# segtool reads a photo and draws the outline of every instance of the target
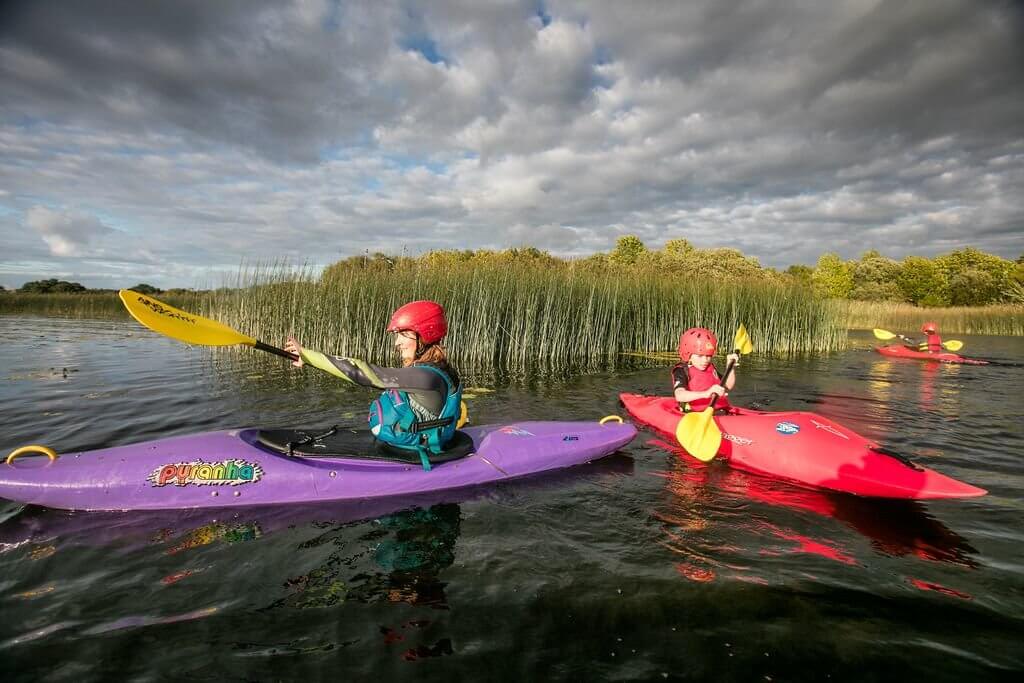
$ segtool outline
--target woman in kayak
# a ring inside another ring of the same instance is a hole
[[[720,376],[711,359],[717,350],[717,339],[711,331],[705,328],[690,328],[681,334],[678,350],[681,361],[672,368],[672,377],[674,396],[683,412],[700,412],[709,405],[713,395],[719,396],[715,403],[716,409],[728,410],[731,406],[725,395],[735,386],[736,378],[735,369],[739,364],[739,355],[734,353],[728,354],[727,361],[733,364],[733,370],[723,384]]]
[[[454,436],[462,407],[460,378],[448,361],[445,350],[439,343],[448,330],[443,307],[432,301],[415,301],[398,308],[392,316],[386,331],[394,333],[394,344],[401,357],[403,368],[377,366],[358,359],[327,355],[304,348],[294,336],[288,336],[284,349],[299,356],[292,364],[297,368],[307,364],[356,384],[385,391],[370,405],[369,420],[371,431],[378,440],[392,447],[418,453],[424,469],[430,470],[429,456],[441,453]]]

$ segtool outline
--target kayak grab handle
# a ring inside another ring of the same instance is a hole
[[[48,447],[40,445],[28,445],[16,449],[7,456],[5,463],[10,464],[19,456],[29,453],[36,453],[46,455],[52,463],[58,458],[58,454],[52,449]]]
[[[599,424],[603,425],[611,421],[616,421],[620,424],[622,424],[623,420],[620,416],[616,415],[609,415],[599,420]]]

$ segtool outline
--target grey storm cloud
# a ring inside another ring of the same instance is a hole
[[[873,247],[892,257],[931,255],[970,245],[1014,259],[1024,248],[1024,5],[1010,0],[805,1],[699,0],[632,3],[565,0],[483,3],[472,1],[341,3],[330,0],[53,1],[0,4],[0,235],[8,249],[0,265],[0,284],[16,285],[31,274],[84,273],[95,285],[125,285],[121,278],[173,285],[236,269],[243,259],[331,260],[358,252],[532,245],[570,256],[610,248],[621,234],[635,233],[653,247],[682,236],[703,247],[732,246],[773,266],[812,262],[828,249],[849,258]]]

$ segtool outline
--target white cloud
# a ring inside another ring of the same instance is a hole
[[[26,211],[25,224],[37,233],[48,246],[51,254],[60,257],[78,257],[90,255],[94,248],[95,243],[113,231],[94,217],[79,213],[54,211],[42,206],[35,206]]]

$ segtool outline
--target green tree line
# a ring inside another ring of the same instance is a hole
[[[746,257],[739,250],[725,248],[711,249],[697,249],[685,239],[669,240],[661,250],[648,249],[634,234],[619,237],[615,249],[610,252],[594,254],[586,258],[562,259],[533,247],[500,250],[436,250],[418,257],[398,256],[379,253],[350,257],[332,264],[323,271],[325,281],[351,270],[402,271],[413,269],[462,269],[477,266],[508,265],[520,270],[540,269],[569,271],[584,274],[606,274],[612,278],[632,274],[656,275],[669,280],[678,279],[690,281],[697,279],[725,280],[772,279],[781,284],[791,284],[792,277],[761,266],[756,258]]]
[[[93,293],[107,292],[113,293],[118,290],[104,289],[93,289],[87,288],[79,283],[52,278],[27,282],[13,292],[29,294],[56,294]],[[154,295],[161,294],[165,291],[145,283],[141,283],[129,288],[144,294]],[[4,287],[0,286],[0,291],[7,291]],[[186,291],[184,290],[169,290],[173,292]]]
[[[875,250],[866,251],[860,259],[844,261],[833,252],[822,255],[813,269],[799,266],[790,268],[787,272],[808,282],[819,293],[830,298],[864,301],[883,301],[904,302],[927,307],[962,306],[980,306],[999,303],[1024,304],[1024,254],[1013,262],[969,247],[930,259],[918,256],[908,256],[899,261],[885,257]]]
[[[781,271],[761,266],[757,259],[730,248],[698,249],[685,239],[670,240],[660,249],[649,249],[636,235],[624,235],[618,239],[614,250],[580,259],[561,259],[532,247],[500,251],[484,250],[443,250],[430,252],[420,257],[397,256],[380,253],[346,258],[324,269],[324,278],[329,278],[349,270],[374,270],[383,272],[416,268],[457,268],[483,264],[508,264],[518,266],[606,273],[610,276],[627,276],[631,274],[659,274],[667,279],[691,280],[698,278],[720,281],[756,280],[783,284],[794,281],[807,285],[823,297],[843,300],[904,302],[926,307],[977,306],[999,303],[1024,304],[1024,254],[1014,262],[970,247],[933,258],[909,256],[900,261],[885,257],[875,250],[865,252],[860,259],[845,261],[832,252],[822,255],[815,266],[795,265]]]
[[[512,265],[519,269],[561,270],[621,277],[633,275],[656,275],[671,280],[707,279],[718,282],[753,280],[783,284],[797,282],[811,287],[815,293],[830,299],[881,302],[903,302],[925,307],[978,306],[1000,303],[1024,304],[1024,253],[1015,262],[969,247],[933,258],[908,256],[901,260],[889,259],[874,249],[866,252],[858,259],[844,260],[834,253],[823,253],[815,266],[793,265],[782,272],[761,266],[758,260],[731,248],[698,249],[685,239],[671,239],[660,249],[649,249],[636,235],[622,235],[612,251],[575,259],[562,259],[533,247],[498,250],[436,250],[417,257],[376,253],[345,258],[325,268],[322,277],[328,280],[351,270],[383,272],[429,269],[467,268],[482,265]],[[27,283],[15,292],[36,294],[96,292],[74,282],[48,278]],[[131,289],[154,295],[164,291],[141,282]],[[167,293],[186,292],[175,288]]]

